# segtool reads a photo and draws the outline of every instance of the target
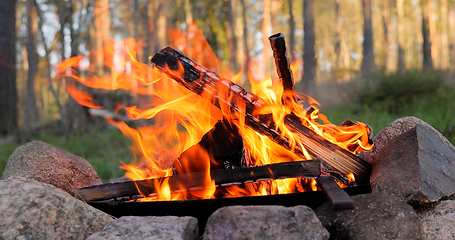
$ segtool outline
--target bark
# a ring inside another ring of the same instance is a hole
[[[284,35],[280,32],[269,37],[270,44],[273,51],[273,56],[275,60],[275,65],[277,73],[283,87],[283,91],[289,91],[294,92],[294,80],[292,72],[290,68],[290,63],[289,59],[287,55],[286,45]]]
[[[429,26],[430,24],[429,19],[429,15],[428,6],[426,0],[422,0],[421,2],[422,6],[422,25],[423,47],[423,69],[425,70],[429,69],[433,69],[432,51],[430,33]]]
[[[271,26],[270,11],[271,0],[264,0],[263,4],[264,4],[263,18],[262,27],[262,34],[263,34],[262,38],[263,42],[262,61],[264,67],[268,67],[266,65],[267,60],[270,59],[270,52],[268,48],[266,47],[269,43],[268,42],[268,36],[270,35],[269,28]]]
[[[184,0],[185,19],[187,26],[188,28],[190,24],[192,24],[193,21],[192,16],[190,4],[190,1],[188,0]]]
[[[304,21],[304,42],[303,57],[304,65],[303,63],[304,70],[304,74],[302,80],[303,90],[305,93],[309,93],[315,89],[316,83],[316,66],[317,64],[315,54],[315,32],[314,25],[313,10],[314,0],[304,0],[304,17],[303,15]]]
[[[440,36],[441,40],[440,55],[440,63],[439,65],[440,69],[444,70],[448,68],[449,64],[449,58],[448,27],[448,4],[447,0],[441,0],[441,9],[440,13],[441,25],[441,32]],[[454,30],[453,28],[452,31]]]
[[[153,34],[155,31],[154,12],[153,3],[149,1],[145,1],[145,9],[144,20],[146,23],[145,32],[146,30],[146,44],[145,51],[147,55],[148,56],[152,55],[152,51],[154,54],[155,50],[155,46],[156,38],[155,34]]]
[[[70,31],[71,43],[71,57],[79,55],[79,53],[78,49],[79,45],[80,31],[76,31],[76,29],[74,29],[74,24],[73,17],[70,17],[69,20]],[[74,11],[74,4],[77,4],[73,2],[68,10],[69,11],[69,15],[72,16]]]
[[[341,42],[341,33],[342,23],[340,15],[340,0],[336,0],[335,3],[335,38],[334,36],[335,42],[334,47],[335,55],[334,68],[339,69],[341,68]]]
[[[37,25],[36,22],[36,11],[34,3],[34,0],[26,0],[27,22],[27,40],[26,45],[27,53],[28,67],[26,89],[25,110],[24,123],[24,127],[28,129],[33,128],[33,123],[37,121],[38,117],[38,110],[36,102],[35,85],[35,81],[38,70],[38,62],[39,60],[36,48]]]
[[[395,51],[395,28],[396,24],[394,24],[394,18],[391,12],[391,0],[385,0],[381,2],[383,3],[382,14],[384,33],[385,48],[384,54],[385,52],[385,71],[389,73],[394,72],[397,65],[395,61],[396,60]]]
[[[15,46],[16,40],[16,26],[15,22],[16,4],[17,0],[11,0],[7,1],[0,1],[0,27],[0,52],[0,111],[1,115],[0,120],[0,136],[16,134],[18,129],[17,118],[17,100],[16,77],[16,50]]]
[[[94,39],[90,40],[94,42],[94,49],[91,50],[102,51],[105,41],[109,37],[110,21],[109,14],[108,16],[109,10],[109,0],[99,0],[95,1],[94,10],[94,28],[95,34]],[[104,75],[105,71],[104,65],[105,57],[108,55],[104,54],[96,54],[94,61],[95,61],[97,71],[100,75]]]
[[[433,62],[433,66],[435,67],[439,67],[439,61],[437,48],[436,37],[436,25],[434,9],[433,4],[433,0],[427,0],[428,17],[429,23],[430,45],[431,43],[431,57]]]
[[[166,31],[167,25],[167,21],[164,9],[167,1],[165,0],[158,0],[160,1],[155,1],[155,13],[154,17],[155,17],[156,28],[157,42],[155,42],[155,52],[159,51],[159,50],[167,44],[167,36]]]
[[[449,29],[451,30],[449,33],[449,37],[450,41],[449,46],[450,59],[451,67],[454,68],[455,68],[455,30],[454,32],[455,26],[455,2],[451,1],[450,3],[449,16]]]
[[[375,63],[375,59],[373,46],[373,42],[372,19],[372,11],[371,0],[363,0],[363,11],[364,23],[363,32],[364,36],[363,47],[363,56],[361,66],[361,72],[362,76],[368,76],[375,72],[376,68]]]
[[[243,24],[243,40],[245,59],[245,71],[248,71],[249,66],[250,62],[249,48],[248,45],[248,32],[247,25],[248,27],[247,20],[247,7],[245,1],[246,0],[240,0],[242,6]]]
[[[236,71],[237,67],[236,58],[237,42],[235,34],[235,25],[236,13],[235,8],[237,4],[237,0],[228,0],[227,4],[228,6],[228,15],[229,33],[229,50],[230,62],[230,66],[233,71]]]
[[[294,8],[294,0],[288,0],[289,12],[289,35],[288,39],[289,45],[289,53],[291,61],[293,61],[295,58],[294,52],[295,46],[295,26],[294,11],[293,6]]]
[[[398,41],[398,59],[397,68],[398,72],[403,73],[405,69],[404,56],[404,43],[405,37],[404,22],[404,0],[397,0],[397,3],[398,27],[397,35]]]

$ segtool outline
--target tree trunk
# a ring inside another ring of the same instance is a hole
[[[397,0],[397,3],[398,27],[397,35],[398,39],[398,59],[397,68],[398,72],[403,73],[405,69],[404,56],[404,42],[405,38],[404,21],[405,23],[404,14],[404,0]]]
[[[451,67],[454,68],[455,68],[455,30],[454,32],[455,26],[455,2],[451,1],[450,0],[449,19],[449,30],[450,28],[449,37],[450,41],[449,46],[449,50]]]
[[[444,70],[448,68],[449,64],[449,58],[448,27],[448,4],[447,0],[441,0],[441,4],[440,8],[441,8],[440,14],[441,24],[441,31],[440,38],[441,36],[440,57],[440,63],[439,65],[440,69]],[[453,32],[455,29],[452,29]]]
[[[362,76],[368,76],[375,72],[376,68],[375,63],[375,59],[373,47],[373,42],[372,19],[372,13],[371,0],[363,0],[363,10],[364,24],[363,31],[364,35],[363,48],[363,56],[361,66],[361,72]]]
[[[270,10],[271,0],[264,0],[263,4],[264,4],[263,18],[262,27],[262,38],[263,42],[262,59],[263,66],[267,68],[266,64],[269,58],[270,59],[271,57],[270,52],[269,45],[268,36],[271,35],[269,31],[270,25],[271,27]]]
[[[436,25],[434,9],[433,4],[433,0],[427,0],[428,17],[429,25],[429,30],[431,49],[431,56],[433,63],[433,67],[439,68],[439,61],[437,48],[436,37]]]
[[[289,31],[288,50],[291,61],[293,61],[295,58],[294,52],[295,46],[295,26],[294,11],[293,6],[294,8],[294,0],[288,0],[289,12]]]
[[[243,24],[243,39],[245,58],[245,71],[248,71],[250,62],[250,57],[248,43],[248,32],[247,25],[248,27],[247,18],[247,7],[245,1],[246,0],[240,0],[242,6]]]
[[[0,52],[1,59],[0,64],[0,110],[1,114],[0,121],[0,136],[16,134],[18,129],[17,118],[17,100],[16,77],[16,50],[15,46],[16,40],[16,26],[15,22],[16,4],[16,0],[4,1],[0,1],[0,27]]]
[[[164,9],[165,9],[166,0],[158,0],[160,1],[155,1],[155,17],[156,29],[155,27],[157,38],[157,42],[155,42],[155,52],[157,52],[167,44],[167,36],[166,31],[167,25],[167,21]]]
[[[342,23],[340,15],[340,0],[336,0],[335,3],[335,38],[334,36],[335,42],[334,47],[335,57],[334,64],[334,68],[338,70],[341,68],[341,58],[340,60],[341,54],[341,33]]]
[[[98,51],[102,51],[105,41],[109,37],[110,23],[110,19],[108,14],[109,12],[109,0],[96,0],[94,7],[94,24],[95,38],[91,40],[95,45],[93,50]],[[104,62],[107,55],[103,53],[104,54],[96,54],[94,61],[95,61],[97,71],[100,75],[104,75],[106,69],[104,69]]]
[[[27,39],[26,43],[27,55],[28,67],[26,87],[25,111],[24,118],[24,126],[27,130],[33,127],[33,123],[37,121],[38,115],[38,109],[36,103],[35,84],[35,80],[38,70],[38,62],[39,60],[36,48],[37,25],[36,20],[36,12],[34,4],[34,0],[26,0],[27,28]]]
[[[425,70],[429,69],[433,69],[432,50],[431,45],[432,45],[430,37],[430,33],[429,26],[430,25],[429,18],[429,14],[427,2],[426,0],[422,0],[421,2],[422,8],[422,25],[423,47],[423,69]]]
[[[317,64],[315,54],[315,32],[314,25],[313,10],[314,0],[304,0],[304,9],[303,13],[304,23],[304,50],[303,48],[304,74],[302,80],[303,90],[305,93],[309,93],[315,90],[316,82],[316,66]]]
[[[395,28],[396,24],[394,24],[394,18],[391,12],[391,8],[392,4],[391,4],[390,0],[385,0],[381,3],[383,3],[382,14],[384,33],[385,48],[384,54],[385,52],[385,71],[389,73],[396,71],[396,66],[397,66],[396,62],[395,49],[394,44],[395,46]]]
[[[187,26],[189,29],[189,25],[192,24],[193,21],[191,9],[190,2],[189,0],[184,0],[185,19],[185,21],[187,25]]]
[[[236,55],[237,43],[235,33],[235,20],[236,16],[235,15],[236,13],[235,8],[237,4],[237,0],[229,0],[227,1],[228,9],[228,21],[229,27],[228,31],[229,41],[229,48],[230,66],[233,71],[236,71],[237,67],[236,60]]]
[[[147,42],[146,41],[145,53],[149,56],[155,53],[155,47],[156,37],[154,33],[155,32],[154,11],[153,3],[149,1],[145,1],[145,9],[144,20],[146,23],[145,32],[146,30],[146,36],[145,38]]]

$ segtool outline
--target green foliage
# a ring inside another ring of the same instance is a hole
[[[363,87],[362,93],[359,95],[358,100],[351,104],[335,107],[322,111],[333,123],[338,124],[345,120],[356,120],[369,124],[374,130],[375,135],[392,122],[398,118],[406,116],[414,116],[419,118],[428,123],[438,130],[450,141],[455,144],[455,106],[455,90],[452,86],[445,84],[440,74],[436,72],[425,72],[411,71],[403,74],[393,74],[378,76],[372,81],[376,81],[373,86]]]
[[[390,114],[398,114],[402,112],[411,110],[416,107],[414,103],[419,99],[424,98],[435,98],[435,102],[439,102],[444,99],[439,99],[440,95],[435,93],[442,90],[443,82],[442,77],[436,72],[427,72],[423,73],[418,71],[409,71],[403,74],[398,73],[383,75],[379,75],[371,80],[373,86],[365,86],[359,97],[358,103],[367,106],[381,112],[386,112]]]
[[[125,171],[118,167],[122,165],[119,160],[126,164],[132,162],[133,156],[130,150],[131,141],[124,136],[119,130],[108,126],[96,124],[96,125],[89,126],[87,130],[66,134],[59,134],[55,131],[44,131],[33,137],[33,139],[40,140],[61,148],[66,150],[87,160],[94,168],[104,183],[123,175]],[[0,146],[0,172],[2,176],[8,158],[15,149],[29,140],[5,144]]]

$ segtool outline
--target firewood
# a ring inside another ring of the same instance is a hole
[[[286,47],[284,35],[282,33],[278,33],[273,35],[268,38],[270,42],[273,52],[273,56],[275,60],[275,63],[278,76],[283,86],[284,91],[290,90],[288,91],[294,91],[294,81],[292,71],[290,68],[290,62],[287,56],[286,51]]]
[[[156,182],[161,182],[168,180],[171,191],[186,190],[197,190],[205,187],[204,184],[206,177],[206,173],[202,172],[194,172],[170,176],[171,177],[112,183],[105,184],[82,188],[75,190],[74,196],[82,199],[86,201],[94,201],[121,198],[128,196],[143,195],[147,196],[156,192],[155,187]],[[235,185],[239,185],[245,183],[265,180],[269,180],[285,178],[316,178],[320,176],[321,170],[321,162],[318,160],[307,160],[305,161],[297,161],[256,166],[242,167],[234,169],[228,169],[214,170],[210,171],[211,179],[215,181],[215,187],[221,187]]]
[[[265,115],[258,116],[253,114],[253,111],[266,105],[265,101],[252,93],[247,92],[241,87],[226,79],[222,78],[217,74],[202,66],[170,47],[166,47],[158,52],[151,60],[152,64],[191,91],[202,97],[209,95],[210,99],[215,106],[221,107],[221,103],[230,107],[230,111],[235,111],[244,117],[244,124],[259,133],[269,138],[276,143],[292,151],[298,156],[305,160],[303,150],[298,146],[293,146],[290,140],[283,136],[271,126],[273,123],[271,116]],[[312,158],[321,159],[325,168],[330,171],[340,172],[345,176],[351,172],[354,174],[357,183],[363,183],[368,182],[371,169],[369,164],[355,155],[323,138],[310,129],[300,123],[300,119],[293,115],[287,115],[284,119],[284,123],[289,130],[296,134],[307,151]],[[231,119],[240,123],[243,119]],[[337,179],[342,181],[346,179],[337,178]]]

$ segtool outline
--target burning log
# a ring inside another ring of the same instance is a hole
[[[166,47],[158,52],[150,61],[162,71],[191,91],[202,97],[212,100],[212,103],[222,109],[222,105],[229,107],[228,111],[240,113],[244,117],[244,124],[262,135],[266,136],[276,143],[290,150],[303,159],[306,159],[304,151],[299,145],[292,144],[292,141],[279,132],[275,130],[272,116],[268,115],[263,115],[257,116],[252,113],[257,109],[266,106],[266,102],[254,94],[247,92],[241,87],[209,70],[170,47]],[[298,117],[291,115],[284,116],[284,123],[289,130],[296,135],[310,156],[313,158],[321,160],[326,171],[339,174],[331,174],[338,180],[347,183],[347,179],[339,176],[345,176],[352,172],[355,176],[357,182],[361,183],[368,182],[371,169],[368,163],[344,149],[326,140],[310,129],[303,125]],[[241,123],[242,119],[232,119]]]
[[[74,194],[77,197],[81,198],[86,201],[91,201],[111,199],[127,196],[143,195],[148,196],[153,193],[156,193],[155,187],[155,183],[168,180],[171,192],[184,189],[191,190],[197,190],[203,188],[206,180],[207,173],[201,172],[181,174],[163,178],[159,178],[106,184],[77,189]],[[318,160],[308,160],[306,161],[298,161],[238,168],[234,169],[228,169],[214,170],[210,171],[210,177],[215,183],[215,187],[222,187],[264,180],[301,177],[304,178],[315,178],[319,177],[321,170],[321,162]]]
[[[268,38],[270,42],[273,52],[273,56],[275,60],[275,63],[278,76],[282,83],[284,92],[285,91],[289,90],[294,92],[294,81],[291,68],[290,70],[290,62],[287,56],[286,51],[285,39],[282,33],[277,34],[273,35]]]

